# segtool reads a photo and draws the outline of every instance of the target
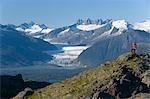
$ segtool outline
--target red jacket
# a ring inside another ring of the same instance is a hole
[[[132,49],[136,49],[137,48],[136,43],[132,43]]]

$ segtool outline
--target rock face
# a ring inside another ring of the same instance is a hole
[[[90,69],[86,71],[79,74],[79,75],[69,79],[63,81],[58,83],[56,83],[41,89],[35,91],[34,94],[29,96],[28,98],[31,99],[120,99],[129,98],[131,99],[135,97],[140,97],[138,96],[144,97],[144,95],[146,95],[145,97],[148,97],[150,93],[149,82],[149,77],[150,71],[149,73],[150,61],[150,57],[147,53],[147,55],[142,55],[131,56],[127,54],[125,54],[113,61],[109,61],[96,68]]]
[[[95,99],[100,98],[127,98],[133,96],[131,95],[136,95],[136,93],[140,92],[144,93],[148,93],[148,88],[146,84],[141,82],[141,80],[137,75],[136,77],[136,73],[131,70],[132,69],[125,67],[127,66],[123,66],[118,73],[115,73],[117,74],[112,76],[112,80],[105,86],[100,87],[102,88],[95,89],[100,91],[94,92],[93,98]],[[96,97],[95,95],[96,92]]]
[[[1,84],[0,91],[1,89],[0,98],[11,98],[15,96],[21,91],[24,91],[21,93],[23,94],[18,96],[22,96],[28,94],[30,91],[31,93],[33,88],[34,89],[45,87],[47,85],[49,85],[49,83],[45,82],[27,81],[24,81],[21,74],[19,74],[15,76],[9,76],[5,75],[1,76],[0,77]],[[27,88],[28,87],[30,88]]]

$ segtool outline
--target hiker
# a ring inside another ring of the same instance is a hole
[[[136,50],[137,46],[135,42],[133,42],[132,45],[132,50],[131,48],[132,55],[136,55]]]

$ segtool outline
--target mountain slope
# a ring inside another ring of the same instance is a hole
[[[12,66],[17,66],[32,65],[38,63],[42,63],[52,59],[52,57],[42,52],[45,51],[49,50],[53,50],[58,49],[55,46],[40,39],[35,39],[37,38],[30,37],[21,32],[19,32],[15,30],[6,28],[2,26],[1,25],[0,33],[1,43],[0,41],[1,47],[0,45],[1,55],[1,67]]]
[[[102,22],[104,23],[100,22],[99,22],[95,20],[86,19],[88,20],[83,20],[76,23],[72,25],[60,28],[55,29],[49,33],[44,35],[43,35],[42,39],[43,39],[47,40],[51,42],[63,43],[76,44],[86,44],[86,43],[91,41],[94,37],[96,37],[95,35],[102,31],[103,32],[110,29],[111,27],[109,26],[110,21],[107,22],[109,23]]]
[[[44,35],[43,35],[42,39],[44,39],[51,42],[63,43],[80,44],[86,44],[90,45],[94,43],[99,39],[110,36],[116,36],[121,34],[123,30],[131,29],[132,27],[133,26],[124,20],[108,20],[102,21],[86,19],[88,20],[81,20],[81,18],[78,22],[73,25],[64,27],[62,28],[55,29],[49,33]]]
[[[76,99],[86,99],[86,98],[91,99],[108,98],[106,99],[115,98],[128,98],[135,95],[135,96],[140,93],[148,93],[149,89],[148,86],[149,82],[144,79],[149,79],[148,74],[149,76],[149,65],[150,59],[149,61],[150,56],[148,54],[146,55],[138,55],[134,57],[131,56],[127,54],[121,56],[117,59],[113,61],[109,61],[104,64],[101,65],[96,68],[90,69],[77,75],[72,78],[56,83],[41,89],[35,91],[33,95],[27,97],[30,99],[69,99],[67,98]]]
[[[123,53],[131,50],[131,46],[132,42],[136,42],[138,47],[137,48],[138,53],[145,52],[150,53],[150,34],[146,32],[142,31],[136,31],[131,29],[131,30],[122,31],[122,34],[121,34],[117,36],[110,37],[98,39],[96,43],[94,44],[89,48],[81,53],[82,54],[78,57],[78,61],[79,61],[83,64],[89,66],[96,66],[100,64],[105,61],[113,59],[117,57]]]

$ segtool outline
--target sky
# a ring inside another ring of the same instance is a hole
[[[25,22],[30,22],[32,21],[40,24],[44,24],[51,28],[55,28],[69,25],[75,23],[79,18],[82,19],[90,18],[93,19],[100,19],[100,18],[104,20],[108,19],[112,19],[116,20],[120,19],[124,19],[130,23],[140,22],[146,20],[150,20],[150,0],[0,0],[0,24],[13,24],[18,25]]]

